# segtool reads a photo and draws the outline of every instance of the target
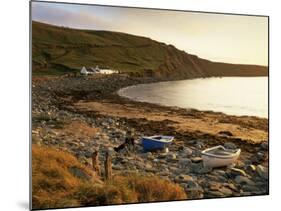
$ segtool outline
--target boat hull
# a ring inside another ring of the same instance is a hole
[[[148,151],[161,150],[166,148],[172,143],[173,137],[163,136],[163,137],[168,139],[168,141],[164,141],[153,139],[153,137],[143,137],[142,140],[143,149],[144,151]]]
[[[238,159],[240,155],[241,150],[239,148],[237,151],[232,153],[231,155],[223,156],[215,155],[208,153],[208,151],[207,150],[203,151],[202,152],[203,165],[209,167],[213,168],[218,167],[229,166],[235,164]]]

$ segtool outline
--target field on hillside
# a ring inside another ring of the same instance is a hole
[[[137,71],[141,72],[147,69],[156,69],[164,60],[166,51],[162,44],[151,40],[152,39],[128,35],[123,33],[100,31],[77,30],[73,29],[56,27],[44,24],[33,22],[33,43],[32,48],[34,72],[35,74],[46,71],[59,74],[74,71],[80,70],[82,66],[87,66],[86,67],[98,65],[104,68],[111,68],[125,72],[128,71]],[[147,53],[149,50],[149,56]]]

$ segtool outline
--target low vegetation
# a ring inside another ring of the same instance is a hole
[[[183,199],[187,197],[183,189],[178,185],[169,181],[161,179],[155,176],[143,176],[134,174],[128,175],[115,175],[111,181],[103,181],[93,173],[91,169],[83,165],[72,155],[54,148],[39,146],[33,144],[32,149],[32,201],[33,209],[47,208],[68,207],[115,204],[143,202],[172,200]]]

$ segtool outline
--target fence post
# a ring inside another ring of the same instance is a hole
[[[107,180],[111,180],[112,178],[112,165],[111,158],[108,152],[106,152],[106,157],[104,165],[105,163],[105,179]]]
[[[99,176],[101,176],[101,173],[99,161],[99,153],[100,152],[97,151],[93,152],[92,157],[92,166],[94,170],[97,174]]]

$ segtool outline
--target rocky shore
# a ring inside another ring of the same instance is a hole
[[[268,120],[255,117],[236,117],[210,111],[202,112],[193,109],[189,110],[172,107],[167,107],[145,103],[137,103],[120,97],[115,93],[120,88],[141,83],[155,82],[154,78],[135,78],[124,75],[108,75],[108,76],[48,78],[44,77],[33,78],[32,93],[32,142],[39,145],[47,145],[71,152],[84,164],[91,165],[91,157],[93,152],[98,150],[100,154],[100,160],[104,161],[106,151],[112,154],[113,173],[123,172],[136,172],[140,174],[154,174],[180,184],[185,190],[189,199],[238,196],[268,194]],[[219,144],[223,145],[228,148],[241,148],[242,152],[239,160],[235,166],[222,168],[210,169],[202,166],[201,150]],[[167,152],[143,152],[140,140],[142,135],[162,134],[175,136],[175,140]],[[124,142],[126,131],[135,130],[134,137],[137,141],[136,152],[129,152],[125,151],[117,153],[112,149]]]

